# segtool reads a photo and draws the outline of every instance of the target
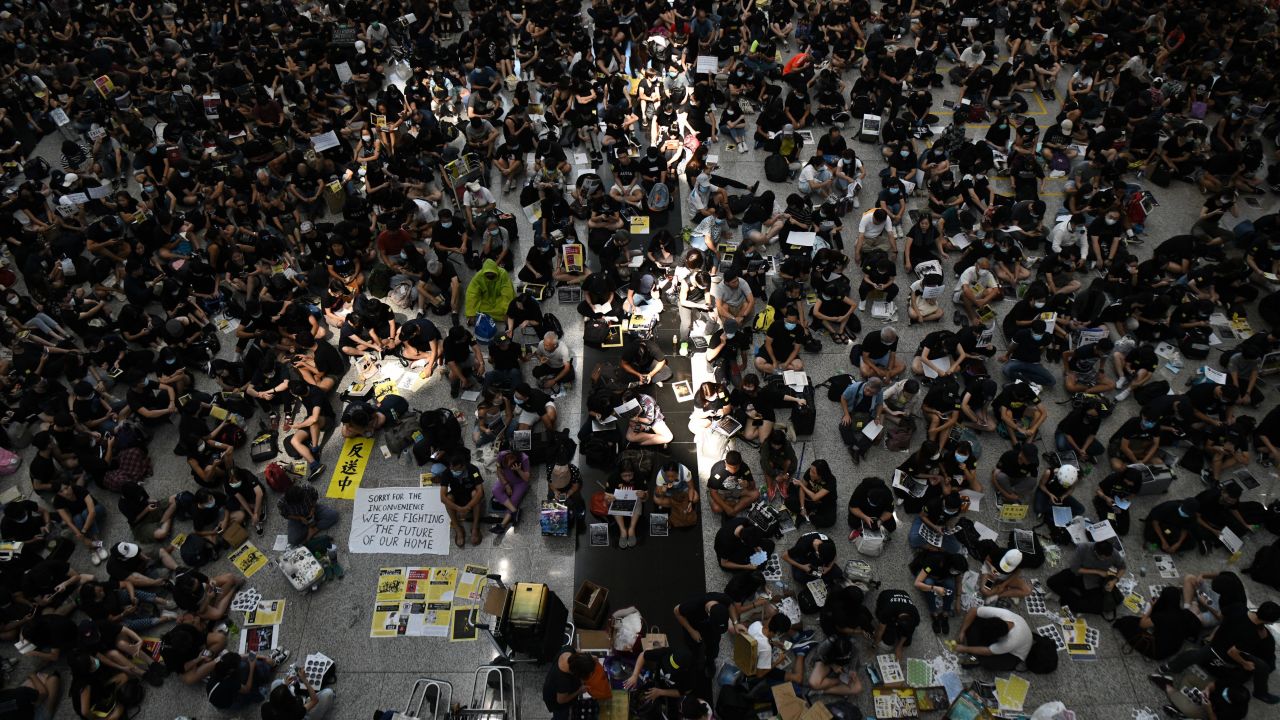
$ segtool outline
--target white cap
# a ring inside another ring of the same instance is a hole
[[[139,552],[139,546],[136,544],[128,542],[121,542],[116,545],[116,550],[120,556],[126,559],[131,559],[137,556]]]
[[[794,133],[794,126],[788,123],[783,126],[782,130],[782,134],[786,135],[790,135]]]
[[[363,40],[356,40],[354,44],[354,49],[357,54],[364,54],[366,51],[366,46]]]
[[[1064,488],[1073,486],[1076,482],[1078,478],[1078,469],[1072,465],[1063,465],[1056,470],[1056,477],[1058,481]]]
[[[314,229],[314,225],[312,221],[306,220],[301,223],[300,230],[303,234],[309,232]]]
[[[78,175],[74,173],[67,173],[63,176],[62,183],[62,187],[67,188],[71,187],[74,183],[78,181],[79,179]]]
[[[466,182],[466,187],[469,191],[473,192],[477,192],[481,189],[481,184],[477,181],[472,181],[467,183]]]
[[[1007,551],[1003,556],[999,562],[999,567],[1002,572],[1007,573],[1011,573],[1019,567],[1023,559],[1023,553],[1019,550],[1015,548]]]

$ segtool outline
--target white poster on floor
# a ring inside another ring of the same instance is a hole
[[[448,555],[450,542],[449,519],[438,487],[362,488],[357,489],[348,550],[353,553],[406,554],[429,554]]]

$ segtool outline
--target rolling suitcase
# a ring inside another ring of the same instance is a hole
[[[794,406],[791,411],[791,425],[797,436],[807,436],[813,434],[816,423],[816,410],[812,386],[806,386],[804,396],[806,403],[802,406]]]
[[[566,622],[569,616],[568,609],[560,599],[542,583],[517,583],[512,590],[513,595],[507,617],[507,643],[512,650],[534,656],[540,661],[545,661],[553,656],[566,642],[564,635]]]

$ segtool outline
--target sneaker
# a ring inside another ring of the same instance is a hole
[[[269,655],[270,659],[277,667],[287,661],[290,656],[289,650],[278,648],[271,651]]]
[[[803,641],[793,641],[791,649],[793,653],[800,654],[807,653],[812,646],[816,645],[817,641],[811,638]]]
[[[1061,178],[1066,176],[1068,174],[1064,171],[1060,170],[1052,170],[1049,175],[1050,178]]]
[[[1116,394],[1114,399],[1118,402],[1121,402],[1129,398],[1132,393],[1131,389],[1125,388]]]
[[[949,619],[947,616],[942,616],[940,619],[941,630],[943,635],[946,636],[950,634],[950,630]]]
[[[323,463],[316,461],[311,464],[309,473],[307,479],[308,481],[312,481],[324,472],[327,466]]]
[[[934,634],[942,634],[941,625],[941,618],[937,616],[933,616],[931,623],[931,628]]]
[[[815,638],[815,632],[811,630],[802,630],[797,632],[793,639],[793,645],[798,645],[807,643]]]
[[[1123,390],[1129,383],[1129,378],[1126,376],[1122,376],[1116,381],[1116,386],[1117,390]]]
[[[967,668],[975,667],[979,665],[979,659],[975,656],[968,654],[962,654],[958,656],[959,665],[962,667]]]
[[[737,144],[737,150],[740,154],[744,154],[748,152],[750,148],[746,142]]]

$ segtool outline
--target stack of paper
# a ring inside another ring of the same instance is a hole
[[[995,678],[996,698],[1001,709],[1014,712],[1020,712],[1023,708],[1029,687],[1029,681],[1016,675],[1012,675],[1008,678]]]

